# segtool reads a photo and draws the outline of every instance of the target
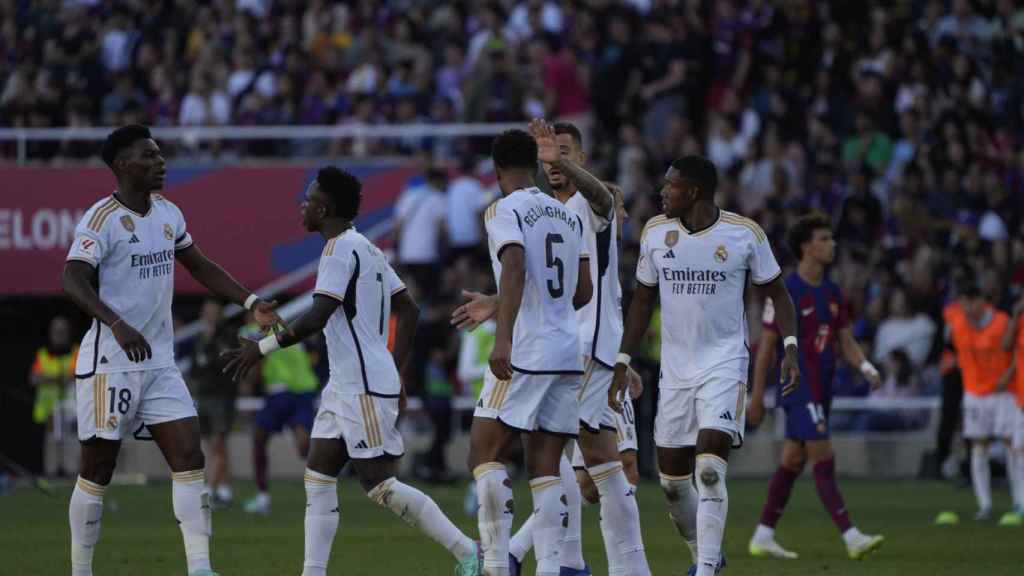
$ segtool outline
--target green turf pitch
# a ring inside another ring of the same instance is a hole
[[[798,561],[756,560],[747,556],[746,544],[757,520],[767,484],[763,481],[730,482],[730,507],[725,548],[729,563],[724,575],[863,575],[867,576],[1024,575],[1024,528],[998,528],[994,522],[973,523],[973,497],[968,490],[956,490],[946,484],[846,482],[843,489],[854,520],[866,533],[883,532],[888,540],[881,551],[862,563],[848,560],[838,534],[818,502],[810,481],[799,482],[778,533],[781,544],[802,554]],[[455,564],[445,551],[363,496],[353,479],[343,479],[341,486],[341,525],[331,558],[330,574],[352,576],[451,575]],[[113,486],[108,491],[101,538],[95,557],[96,576],[184,575],[181,537],[172,515],[169,483],[141,487]],[[302,565],[304,493],[299,482],[278,482],[273,485],[273,514],[267,518],[251,518],[237,508],[215,512],[212,550],[215,567],[225,576],[298,576]],[[0,497],[0,573],[5,576],[68,575],[67,487],[51,498],[26,487]],[[644,536],[654,576],[684,575],[691,560],[667,517],[657,485],[648,481],[639,491]],[[584,510],[584,554],[597,576],[606,573],[596,508]],[[467,534],[476,534],[475,520],[462,513],[462,486],[427,490]],[[943,509],[957,510],[963,520],[959,526],[935,527],[929,523]],[[529,510],[529,495],[524,483],[518,483],[516,495],[519,510]],[[997,494],[997,509],[1006,505],[1005,491]],[[240,497],[248,495],[251,485],[235,487]],[[533,574],[532,560],[524,573]]]

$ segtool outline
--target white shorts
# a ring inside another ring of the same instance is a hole
[[[622,413],[616,412],[609,407],[608,409],[615,423],[615,429],[617,444],[617,450],[620,454],[629,450],[637,451],[637,444],[634,412],[632,401],[627,400],[622,403],[623,410]],[[586,467],[581,451],[576,443],[572,443],[573,451],[573,456],[571,462],[574,469],[581,469]]]
[[[489,369],[485,372],[484,385],[473,416],[497,419],[508,426],[524,431],[542,431],[576,437],[579,429],[579,407],[577,398],[581,384],[581,377],[577,374],[527,374],[514,371],[511,380],[498,380]]]
[[[655,425],[654,437],[656,446],[668,448],[695,447],[699,430],[710,429],[721,431],[732,435],[734,448],[742,447],[744,430],[746,397],[746,383],[738,381],[734,378],[712,377],[699,386],[688,388],[659,388],[659,397]]]
[[[592,432],[596,432],[602,428],[612,431],[616,430],[614,415],[618,414],[608,406],[608,399],[607,395],[614,376],[614,371],[602,365],[588,357],[584,357],[585,372],[583,376],[580,391],[578,395],[580,424]]]
[[[94,375],[77,381],[76,392],[78,435],[82,441],[95,437],[108,440],[118,440],[139,435],[142,427],[197,416],[195,404],[177,367],[170,366],[164,368]]]
[[[1012,395],[1004,393],[979,396],[965,392],[963,402],[963,437],[967,439],[984,439],[1007,438],[1012,437],[1016,416],[1016,406]]]
[[[350,459],[370,459],[384,456],[401,457],[404,453],[403,439],[397,428],[397,421],[399,413],[399,399],[365,394],[342,393],[329,386],[322,391],[320,406],[313,424],[311,437],[325,439],[344,440]]]

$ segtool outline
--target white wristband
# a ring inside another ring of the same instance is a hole
[[[281,346],[277,338],[276,334],[271,334],[258,341],[258,347],[261,355],[265,356],[271,352],[278,350]]]
[[[791,345],[798,348],[798,339],[794,336],[788,336],[784,338],[783,343],[784,349],[787,348]]]
[[[863,375],[873,374],[875,375],[879,374],[877,369],[869,360],[865,360],[860,364],[859,369]]]
[[[621,364],[629,366],[632,357],[628,354],[620,352],[617,356],[616,360],[616,364]]]
[[[248,296],[244,303],[244,307],[246,310],[250,310],[254,304],[260,298],[254,293]]]

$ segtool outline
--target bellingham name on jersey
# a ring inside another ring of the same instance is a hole
[[[522,218],[524,224],[532,228],[536,225],[541,218],[550,218],[560,220],[568,226],[570,231],[574,232],[578,231],[580,224],[577,215],[564,208],[557,206],[531,206],[526,211]]]

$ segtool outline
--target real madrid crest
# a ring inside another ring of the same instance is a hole
[[[169,240],[174,240],[174,234],[173,230],[170,225],[165,223],[163,229],[165,238]]]
[[[670,248],[674,247],[677,243],[679,239],[679,232],[676,230],[671,230],[666,233],[665,240],[666,247]]]
[[[719,263],[725,263],[728,258],[728,251],[724,245],[719,245],[716,249],[714,256],[715,260]]]
[[[120,221],[125,230],[131,233],[135,231],[135,225],[130,215],[123,215],[120,219]]]

